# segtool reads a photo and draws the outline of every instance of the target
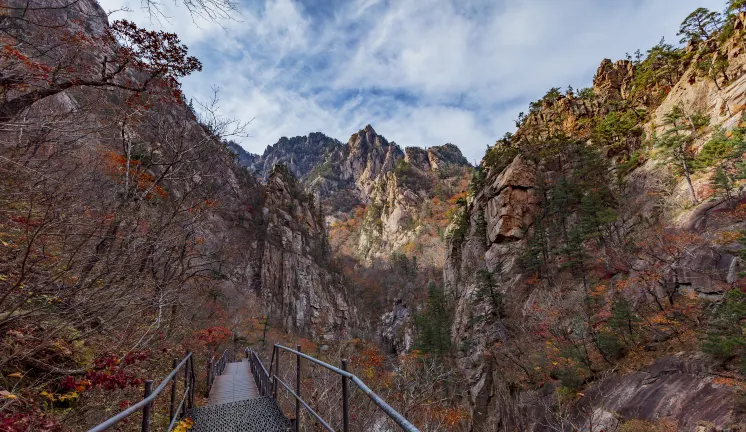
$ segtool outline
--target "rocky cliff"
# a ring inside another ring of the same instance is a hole
[[[719,136],[740,136],[743,106],[734,104],[745,95],[741,29],[744,15],[735,18],[736,33],[720,45],[717,55],[728,56],[727,81],[703,77],[695,59],[705,55],[690,46],[677,51],[677,60],[669,65],[674,82],[644,82],[649,70],[662,67],[641,61],[601,62],[592,87],[578,95],[553,91],[532,106],[517,132],[489,149],[480,167],[483,177],[456,213],[449,227],[444,277],[446,289],[453,299],[452,340],[469,389],[467,395],[474,430],[614,430],[634,418],[654,429],[653,423],[667,417],[680,431],[733,430],[746,419],[738,397],[743,380],[731,356],[719,357],[710,342],[718,322],[709,318],[738,294],[739,246],[733,246],[743,225],[738,208],[742,196],[717,187],[716,172],[726,172],[743,161],[744,147],[735,146],[729,160],[707,157]],[[693,131],[687,133],[686,156],[671,159],[665,148],[671,129],[672,110],[687,113]]]
[[[282,138],[275,144],[267,148],[261,157],[255,158],[239,154],[239,161],[266,180],[275,164],[282,163],[293,172],[305,189],[318,196],[332,231],[332,243],[335,250],[369,262],[374,259],[384,258],[408,245],[418,244],[420,254],[427,262],[442,266],[443,246],[441,236],[430,223],[422,223],[423,219],[433,216],[431,200],[437,196],[439,203],[464,190],[469,164],[455,145],[447,144],[426,149],[408,147],[403,150],[395,143],[389,142],[369,125],[352,135],[345,145],[320,133],[314,133],[302,137]],[[340,233],[349,223],[357,223],[356,231]],[[356,207],[363,208],[363,214],[357,214],[357,222],[351,222],[356,216]],[[445,212],[440,207],[435,212]]]
[[[355,308],[350,305],[340,275],[329,271],[330,251],[325,227],[318,203],[314,203],[314,197],[304,192],[292,173],[283,165],[275,165],[267,181],[266,198],[263,210],[266,223],[261,270],[261,293],[269,319],[280,323],[285,330],[294,334],[307,335],[316,339],[327,340],[349,339],[354,333],[354,326],[363,327],[356,316]]]

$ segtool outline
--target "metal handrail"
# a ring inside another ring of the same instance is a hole
[[[145,381],[145,394],[142,400],[116,415],[89,430],[88,432],[99,432],[107,430],[131,415],[139,411],[143,410],[142,431],[147,432],[150,430],[150,409],[153,402],[160,393],[171,383],[172,387],[171,424],[168,430],[170,431],[175,424],[176,419],[180,413],[183,406],[186,402],[187,407],[193,407],[193,394],[194,384],[193,361],[192,354],[190,351],[186,356],[156,388],[152,391],[152,380]],[[185,393],[178,410],[174,408],[176,374],[186,366],[184,377],[185,381]]]
[[[205,396],[209,395],[210,390],[214,383],[215,377],[221,375],[225,368],[228,358],[229,352],[227,348],[217,360],[215,354],[210,358],[207,364],[206,389]]]
[[[347,379],[352,381],[364,393],[390,418],[406,432],[420,432],[417,428],[375,393],[361,380],[355,375],[346,370],[346,360],[342,360],[343,370],[300,352],[300,346],[295,350],[275,343],[272,356],[276,364],[270,378],[274,385],[275,399],[277,395],[277,382],[281,383],[293,396],[296,400],[296,411],[295,430],[298,431],[299,425],[299,409],[301,404],[312,414],[329,430],[333,432],[335,431],[317,415],[300,396],[301,358],[305,359],[323,367],[343,377],[343,428],[344,432],[349,432]],[[279,361],[279,349],[296,355],[297,361],[297,370],[296,391],[291,390],[289,386],[278,377]]]
[[[270,379],[270,373],[268,372],[258,356],[253,350],[247,350],[249,362],[250,370],[258,387],[259,392],[261,396],[271,396]]]
[[[274,377],[276,381],[283,385],[284,388],[299,402],[330,432],[337,432],[314,410],[294,391],[290,387],[290,386],[280,379],[276,377]],[[298,419],[296,419],[296,424],[298,424]]]

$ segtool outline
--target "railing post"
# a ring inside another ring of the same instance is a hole
[[[280,349],[279,351],[276,346],[272,349],[274,350],[274,354],[273,356],[276,360],[276,364],[274,374],[275,378],[280,376],[280,361],[279,357],[280,353]],[[274,379],[273,386],[273,395],[274,399],[277,399],[278,381],[277,379]]]
[[[173,420],[175,412],[176,393],[177,379],[178,375],[174,375],[172,382],[171,391],[170,407],[169,416],[169,422]],[[172,363],[173,365],[172,369],[176,369],[178,364],[178,360],[174,358]]]
[[[150,432],[150,419],[151,403],[144,405],[142,413],[143,413],[142,418],[142,429],[141,427],[142,432]],[[145,380],[145,387],[143,400],[149,397],[152,392],[152,388],[153,380]]]
[[[210,391],[212,377],[213,361],[211,358],[208,362],[207,369],[207,375],[206,382],[207,386],[205,394],[208,396]]]
[[[185,395],[186,395],[190,389],[189,388],[188,380],[189,368],[191,360],[191,356],[185,365],[184,370],[184,387]],[[186,404],[185,409],[190,409],[191,408],[189,404],[190,403],[189,398],[187,394],[185,404]],[[189,352],[187,352],[187,355],[189,355]]]
[[[342,400],[343,424],[343,432],[349,432],[349,418],[348,385],[348,377],[342,374],[342,394],[343,402]],[[341,363],[341,367],[343,371],[347,371],[347,360],[342,358]]]
[[[295,419],[295,432],[299,432],[300,420],[300,414],[301,382],[301,357],[298,355],[296,355],[297,363],[296,389],[296,396]],[[301,346],[297,344],[297,351],[302,353]]]
[[[194,405],[194,394],[196,390],[196,378],[194,368],[194,358],[193,354],[190,360],[190,405],[193,409]]]

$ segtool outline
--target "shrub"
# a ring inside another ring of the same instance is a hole
[[[503,145],[495,145],[487,150],[484,159],[484,167],[489,169],[494,172],[500,172],[508,166],[519,153],[516,148]]]
[[[720,360],[728,360],[734,356],[746,354],[746,338],[744,328],[746,317],[746,293],[738,289],[732,289],[726,293],[724,300],[721,304],[717,306],[709,321],[702,347],[702,351]]]
[[[736,149],[736,140],[728,137],[724,131],[720,130],[714,134],[714,135],[708,142],[704,144],[701,150],[692,163],[694,170],[699,170],[714,166],[718,162],[731,157]]]
[[[678,430],[675,422],[667,419],[663,419],[656,422],[655,423],[638,419],[633,419],[625,422],[620,428],[620,432],[674,432]]]
[[[453,213],[451,221],[452,225],[446,234],[446,238],[455,242],[459,243],[463,241],[467,233],[469,226],[469,217],[467,209],[467,204],[465,198],[459,198],[456,202],[456,209]]]
[[[594,92],[592,87],[585,87],[587,88],[583,88],[578,91],[578,95],[581,99],[586,100],[592,100],[595,96]]]
[[[635,169],[643,164],[647,160],[645,153],[640,150],[636,150],[628,159],[623,162],[619,163],[617,167],[617,174],[619,178],[623,178]]]

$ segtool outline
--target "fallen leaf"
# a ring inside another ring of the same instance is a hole
[[[0,390],[0,397],[7,399],[18,399],[18,396],[15,395],[5,390]]]

